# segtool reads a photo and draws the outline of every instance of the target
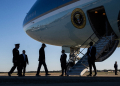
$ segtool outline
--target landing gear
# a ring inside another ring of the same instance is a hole
[[[78,56],[77,55],[80,49],[81,48],[70,48],[70,55],[69,59],[67,63],[67,71],[68,71],[74,66],[76,61],[80,60],[80,57]]]

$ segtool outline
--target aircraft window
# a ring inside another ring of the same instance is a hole
[[[118,23],[118,27],[120,33],[120,12],[119,10],[118,21],[117,19]]]

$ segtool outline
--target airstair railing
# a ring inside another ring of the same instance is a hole
[[[103,41],[102,46],[108,40],[112,41],[114,33],[111,33],[111,39],[110,39],[106,36],[106,34],[98,39],[98,40],[95,41],[96,38],[98,37],[95,35],[95,33],[92,34],[77,50],[73,52],[71,56],[73,57],[75,57],[75,60],[79,54],[82,54],[83,56],[86,55],[86,53],[84,54],[82,53],[86,48],[88,48],[89,45],[89,43],[87,45],[85,45],[88,41],[91,42],[91,41],[94,42],[96,44],[99,42],[99,39],[101,39],[102,37],[105,37],[106,38],[105,41]],[[76,52],[78,52],[78,51],[82,46],[85,46],[81,51],[79,51],[79,53],[75,54]],[[84,61],[85,58],[82,59],[81,64],[84,65],[86,67],[88,66],[82,62]],[[68,60],[68,62],[71,61],[71,58]],[[96,52],[99,55],[99,52]],[[90,41],[89,41],[90,40]],[[111,42],[112,43],[112,42]]]
[[[96,43],[94,40],[96,38],[98,37],[95,35],[95,33],[94,33],[77,50],[72,53],[72,55],[70,55],[76,58],[79,54],[85,55],[84,53],[82,53],[85,50],[85,48],[87,48],[89,44],[89,43],[87,45],[84,44],[87,43],[89,41],[89,42],[93,41],[94,42]],[[78,54],[75,55],[75,53],[83,46],[85,46],[82,50],[78,52]],[[94,35],[95,35],[95,36]],[[93,37],[93,38],[92,38]],[[90,41],[89,40],[90,40]]]
[[[75,51],[70,55],[70,57],[74,57],[75,59],[76,60],[79,54],[81,54],[84,56],[86,54],[82,53],[85,49],[86,48],[88,47],[89,43],[80,51],[78,52],[78,51],[81,47],[85,45],[86,41],[87,43],[88,41],[90,42],[95,39],[96,38],[98,37],[94,34],[96,33],[93,33],[81,46]],[[75,65],[71,62],[74,62],[74,59],[70,58],[68,60],[67,66],[67,70],[68,70],[72,67]],[[79,53],[77,54],[75,54],[77,52]],[[95,35],[95,36],[94,37],[94,35]],[[95,42],[95,41],[94,40],[94,42]],[[71,65],[71,63],[72,63],[72,64]],[[91,39],[92,39],[92,40],[91,40]],[[90,40],[90,41],[89,41],[89,40]]]
[[[109,36],[102,36],[106,38],[101,44],[104,45],[104,44],[108,39],[110,41],[110,45],[111,45],[113,41],[115,38],[115,37],[114,33],[111,33],[111,39],[107,37]],[[84,59],[83,59],[81,63],[83,65],[86,67],[89,67],[87,65],[83,63]],[[98,52],[95,52],[100,56],[102,55]],[[96,44],[100,41],[98,41],[94,44]],[[102,38],[101,36],[100,40]],[[99,47],[99,46],[98,45],[98,47]]]

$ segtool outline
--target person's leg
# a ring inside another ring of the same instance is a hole
[[[117,75],[117,68],[115,68],[115,75]]]
[[[65,75],[67,75],[67,67],[65,65]]]
[[[43,62],[43,63],[44,68],[47,76],[48,72],[47,66],[45,62]]]
[[[24,63],[23,68],[23,76],[25,76],[26,68],[26,63]]]
[[[11,75],[17,66],[16,62],[15,64],[14,62],[13,66],[9,72]]]
[[[90,74],[89,74],[91,77],[92,73],[92,66],[90,61],[87,63],[89,64],[89,68]]]
[[[63,64],[63,66],[62,69],[63,67],[62,71],[62,75],[64,75],[64,71],[66,76],[66,64]]]
[[[92,65],[94,69],[95,73],[96,76],[97,72],[95,62],[92,62]]]
[[[116,76],[117,74],[117,67],[116,69]]]
[[[59,76],[63,76],[63,68],[61,63],[61,68],[62,74]]]
[[[64,67],[62,67],[62,75],[61,76],[65,75],[64,74]]]
[[[42,63],[43,62],[39,61],[37,72],[36,76],[37,74],[38,76],[41,68]]]
[[[22,65],[21,62],[18,66],[18,76],[22,76]]]

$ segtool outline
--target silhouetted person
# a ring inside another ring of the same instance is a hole
[[[92,66],[93,66],[95,73],[94,77],[95,76],[97,75],[97,73],[95,64],[96,56],[95,58],[96,52],[96,47],[93,47],[93,42],[90,42],[89,44],[90,46],[87,51],[88,61],[90,73],[88,76],[92,76]]]
[[[8,73],[9,76],[11,76],[11,75],[17,66],[18,68],[18,74],[20,77],[19,64],[19,49],[18,51],[19,47],[19,44],[15,44],[15,47],[12,52],[13,52],[13,66],[9,72]]]
[[[118,64],[117,66],[117,60],[114,65],[115,71],[115,75],[119,75],[117,73]]]
[[[48,71],[47,66],[45,60],[45,53],[44,48],[47,46],[43,43],[41,48],[39,50],[39,61],[38,59],[39,63],[36,76],[41,76],[39,74],[41,67],[41,65],[43,65],[46,73],[46,75],[51,75],[47,73],[49,72]]]
[[[66,61],[67,55],[65,54],[65,50],[62,50],[62,54],[60,59],[62,72],[61,76],[63,76],[64,75],[64,71],[65,71],[65,76],[66,74]]]
[[[18,63],[18,76],[22,76],[22,59],[19,54]]]
[[[23,74],[24,77],[25,75],[26,69],[26,65],[29,64],[28,58],[26,54],[25,55],[25,50],[23,50],[21,55],[20,56],[22,64]]]

